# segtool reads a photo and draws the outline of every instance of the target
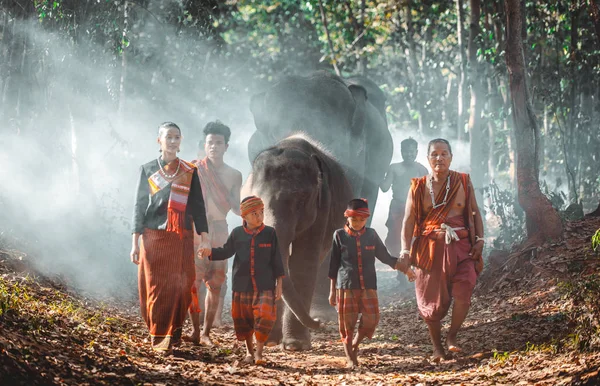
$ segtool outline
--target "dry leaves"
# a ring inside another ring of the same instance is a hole
[[[343,354],[335,323],[328,323],[324,330],[313,334],[313,351],[292,353],[273,348],[265,348],[267,366],[245,366],[240,362],[244,353],[243,347],[234,340],[231,326],[215,329],[215,338],[222,344],[212,348],[185,346],[166,359],[155,354],[148,347],[144,322],[140,320],[136,304],[102,304],[67,293],[68,289],[45,278],[35,280],[26,278],[32,271],[23,261],[14,259],[11,254],[0,253],[0,283],[8,290],[3,298],[0,285],[0,384],[111,384],[194,384],[203,383],[219,385],[253,384],[260,385],[384,385],[395,384],[418,385],[482,385],[487,384],[532,385],[593,384],[599,382],[600,353],[577,353],[562,343],[570,331],[562,314],[564,307],[556,292],[557,278],[568,277],[571,264],[584,262],[583,270],[598,270],[598,262],[590,257],[588,231],[600,227],[599,221],[593,219],[570,224],[566,241],[514,257],[506,256],[504,263],[495,262],[495,270],[485,272],[460,338],[465,352],[439,364],[429,361],[430,347],[425,325],[417,316],[412,294],[398,291],[394,271],[379,271],[379,289],[381,304],[381,322],[374,338],[363,345],[360,352],[361,368],[351,371],[343,368]],[[1,308],[11,298],[12,307]]]

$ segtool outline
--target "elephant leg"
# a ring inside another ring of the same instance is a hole
[[[289,267],[290,277],[295,287],[303,290],[298,292],[302,302],[306,310],[310,310],[319,267],[320,258],[319,254],[320,250],[320,246],[314,243],[315,238],[305,238],[294,241],[294,246],[289,262]],[[285,350],[296,351],[309,350],[311,347],[309,329],[302,324],[289,309],[285,310],[283,318],[283,346]]]
[[[322,252],[325,257],[324,261],[320,265],[319,270],[317,275],[317,279],[311,309],[311,313],[317,318],[322,321],[337,321],[337,314],[336,309],[329,304],[330,279],[329,279],[328,274],[330,262],[329,256],[327,252]]]

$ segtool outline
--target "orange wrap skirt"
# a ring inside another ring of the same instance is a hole
[[[143,233],[138,270],[138,284],[141,314],[148,327],[152,343],[152,347],[156,350],[168,350],[177,345],[181,342],[182,327],[186,318],[188,308],[191,302],[191,290],[195,277],[193,232],[185,229],[183,239],[177,233],[145,228]]]

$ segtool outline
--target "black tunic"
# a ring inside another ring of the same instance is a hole
[[[133,217],[133,229],[132,233],[143,233],[144,228],[162,230],[166,230],[167,224],[167,213],[169,197],[171,192],[171,184],[162,189],[152,196],[150,196],[150,187],[147,179],[159,170],[158,160],[155,159],[141,166],[136,193]],[[196,168],[194,168],[186,210],[185,229],[192,230],[192,221],[194,222],[197,233],[208,232],[208,227],[204,201],[200,183]],[[160,158],[161,164],[164,168],[167,164]]]
[[[232,231],[223,247],[219,248],[212,248],[212,254],[209,260],[225,260],[235,254],[232,281],[233,285],[232,292],[254,292],[275,289],[276,279],[285,275],[275,230],[274,228],[267,226],[256,234],[242,226],[238,226]]]
[[[360,259],[358,252],[357,238],[347,233],[345,229],[339,229],[334,232],[332,248],[330,252],[331,257],[328,278],[336,280],[336,288],[341,289],[377,289],[377,280],[375,268],[375,258],[377,258],[382,262],[394,268],[398,259],[390,255],[385,246],[374,229],[366,227],[364,233],[358,237],[358,243],[360,246]]]

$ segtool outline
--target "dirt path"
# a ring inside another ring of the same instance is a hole
[[[42,277],[32,277],[31,269],[8,252],[0,253],[0,384],[78,384],[128,384],[307,385],[489,385],[526,385],[599,384],[600,352],[575,352],[570,344],[565,302],[559,295],[556,284],[562,279],[552,272],[561,272],[560,264],[566,258],[555,259],[558,250],[565,249],[580,257],[579,243],[572,240],[550,248],[537,256],[533,267],[513,259],[518,267],[505,271],[511,261],[491,277],[482,276],[483,284],[474,298],[471,312],[459,337],[465,351],[437,365],[429,361],[430,347],[425,325],[417,316],[416,307],[410,293],[403,297],[397,290],[394,271],[379,271],[381,306],[381,321],[374,339],[363,345],[360,353],[361,367],[353,371],[343,369],[343,355],[336,324],[330,323],[313,335],[313,349],[308,352],[293,353],[267,347],[265,355],[269,362],[265,367],[240,365],[244,352],[243,346],[234,340],[232,328],[227,326],[216,329],[214,335],[219,345],[213,348],[184,346],[169,357],[160,357],[149,351],[144,323],[140,319],[136,304],[103,304],[71,294],[67,288]]]

